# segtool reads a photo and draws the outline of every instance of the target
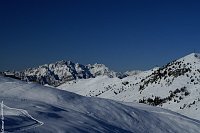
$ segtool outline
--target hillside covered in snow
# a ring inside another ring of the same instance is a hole
[[[111,99],[119,101],[132,102],[138,102],[161,107],[172,110],[196,119],[200,119],[200,54],[193,53],[177,60],[171,62],[167,64],[162,67],[138,73],[138,74],[126,77],[122,79],[116,78],[110,78],[106,76],[102,76],[90,79],[71,81],[57,87],[60,89],[70,91],[81,95],[93,97],[98,97]]]
[[[62,133],[66,132],[71,133],[89,133],[93,132],[104,133],[123,133],[191,133],[200,133],[200,121],[189,118],[174,112],[163,109],[142,104],[130,103],[125,103],[109,100],[91,97],[86,97],[82,96],[69,92],[43,86],[33,83],[28,83],[13,79],[2,77],[0,75],[0,100],[3,101],[7,109],[3,111],[6,115],[5,119],[5,126],[7,131],[21,121],[19,118],[21,115],[14,110],[8,112],[9,107],[15,108],[22,109],[43,124],[33,128],[25,129],[24,126],[18,127],[18,131],[14,131],[17,132],[24,132],[31,133],[35,132],[40,133]],[[26,124],[27,124],[27,121],[22,121]],[[12,118],[12,121],[9,119],[6,118]]]
[[[173,61],[161,67],[157,67],[150,70],[144,71],[131,71],[123,73],[115,72],[111,70],[103,64],[83,65],[69,61],[60,61],[55,63],[43,65],[36,68],[32,68],[19,72],[3,72],[2,75],[26,81],[37,82],[43,85],[50,86],[55,86],[59,89],[68,91],[76,93],[84,96],[93,97],[97,97],[109,99],[126,102],[137,102],[160,107],[174,111],[178,112],[189,117],[200,120],[200,54],[193,53],[179,59]]]

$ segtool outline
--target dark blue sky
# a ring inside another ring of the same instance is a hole
[[[134,69],[141,69],[143,70],[151,68],[157,65],[161,66],[170,61],[195,51],[200,52],[200,1],[186,0],[98,0],[24,0],[0,0],[0,44],[1,48],[0,57],[0,70],[13,69],[19,70],[24,68],[36,66],[42,64],[54,62],[58,60],[70,60],[84,64],[99,62],[105,64],[109,67],[117,71],[122,71]]]

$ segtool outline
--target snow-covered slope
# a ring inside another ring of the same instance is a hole
[[[84,97],[73,93],[52,88],[41,86],[37,84],[31,83],[26,83],[18,80],[0,77],[0,100],[3,100],[6,105],[13,108],[18,108],[26,110],[32,116],[43,123],[43,125],[27,130],[22,131],[24,132],[31,133],[35,132],[40,133],[66,133],[64,132],[71,133],[81,132],[88,133],[94,132],[105,133],[117,133],[121,132],[126,133],[200,133],[200,121],[189,118],[170,111],[159,108],[149,106],[141,104],[127,103],[120,103],[110,100],[95,98]],[[16,117],[15,122],[19,121]],[[9,123],[5,123],[5,125]]]
[[[31,116],[26,110],[21,109],[11,108],[3,104],[3,100],[1,106],[1,115],[3,119],[3,125],[1,121],[1,127],[4,127],[4,132],[23,132],[23,131],[38,127],[43,125],[43,122],[39,121]],[[1,132],[3,132],[2,130]]]
[[[131,102],[135,101],[137,102],[158,106],[175,111],[196,119],[200,119],[200,54],[192,53],[182,58],[169,63],[161,68],[155,68],[151,70],[140,73],[136,75],[130,76],[120,79],[115,78],[111,79],[105,76],[93,79],[83,80],[79,80],[63,84],[57,88],[65,90],[77,93],[81,95],[88,96],[94,96],[116,100],[120,101]]]
[[[122,79],[116,77],[114,78],[110,78],[107,76],[99,76],[95,78],[91,79],[84,79],[73,81],[68,82],[56,87],[63,90],[71,91],[69,92],[74,92],[81,95],[88,96],[97,96],[99,97],[112,99],[117,100],[114,98],[118,96],[116,95],[119,93],[123,93],[127,89],[131,87],[133,87],[134,84],[138,84],[142,79],[151,74],[156,70],[160,68],[154,68],[154,69],[147,71],[141,72],[135,75],[129,76]],[[132,101],[128,101],[126,102],[130,102]],[[120,100],[123,101],[123,99]],[[129,83],[131,82],[132,84]]]

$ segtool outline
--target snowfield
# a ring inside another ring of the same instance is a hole
[[[187,117],[171,111],[163,109],[142,104],[118,102],[99,98],[81,96],[73,93],[39,85],[37,84],[24,82],[13,79],[2,77],[0,77],[0,100],[3,100],[5,105],[13,108],[17,108],[25,110],[34,118],[44,123],[42,125],[28,130],[24,130],[23,132],[32,133],[101,133],[145,133],[200,133],[200,121],[193,119]],[[5,117],[5,126],[8,124]],[[19,121],[16,117],[15,122]]]
[[[4,132],[23,132],[30,129],[35,128],[44,124],[43,122],[39,121],[31,116],[26,110],[19,109],[13,108],[11,108],[7,106],[2,103],[1,106],[1,116],[3,116],[3,121],[1,121],[1,124],[4,130]],[[7,125],[4,125],[5,124]]]
[[[169,63],[160,68],[155,68],[151,70],[146,71],[137,73],[136,75],[128,76],[122,79],[116,78],[110,78],[107,76],[99,76],[95,78],[85,79],[81,79],[74,81],[67,82],[57,87],[59,89],[77,93],[84,96],[94,97],[98,97],[120,101],[127,102],[138,102],[160,107],[174,111],[182,114],[192,118],[200,120],[200,54],[193,53],[184,57]]]

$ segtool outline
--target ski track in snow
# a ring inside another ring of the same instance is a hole
[[[122,102],[120,103],[112,100],[108,100],[99,98],[93,98],[85,97],[69,92],[47,87],[41,86],[36,84],[28,83],[7,78],[0,77],[0,99],[3,100],[6,106],[12,107],[11,109],[17,109],[18,111],[22,111],[25,115],[31,116],[38,119],[37,121],[43,124],[43,125],[27,130],[22,131],[28,133],[36,132],[39,133],[54,133],[56,132],[63,133],[67,132],[72,133],[90,133],[94,132],[105,133],[111,133],[109,132],[117,133],[121,132],[126,133],[174,133],[200,133],[200,121],[191,119],[173,112],[159,108],[154,107],[141,104],[124,103]]]

